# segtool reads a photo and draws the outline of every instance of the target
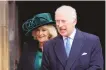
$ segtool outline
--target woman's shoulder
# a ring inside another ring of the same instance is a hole
[[[37,50],[39,45],[38,41],[34,40],[30,41],[28,41],[24,42],[23,46],[23,50],[33,51]]]

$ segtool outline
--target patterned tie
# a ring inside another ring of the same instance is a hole
[[[70,51],[71,47],[70,38],[68,36],[66,39],[66,44],[65,48],[67,56],[68,58]]]

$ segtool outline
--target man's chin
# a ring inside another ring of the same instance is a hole
[[[65,33],[61,33],[62,36],[67,36],[67,34]]]

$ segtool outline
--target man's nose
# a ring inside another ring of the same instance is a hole
[[[58,25],[58,27],[62,27],[63,25],[64,24],[60,21]]]

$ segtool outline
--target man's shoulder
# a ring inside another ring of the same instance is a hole
[[[81,31],[84,36],[85,37],[87,38],[85,39],[95,40],[100,38],[96,35],[91,33],[90,33],[82,31]]]
[[[38,48],[39,44],[40,43],[36,40],[31,40],[29,41],[25,41],[23,44],[23,49],[34,50]]]

